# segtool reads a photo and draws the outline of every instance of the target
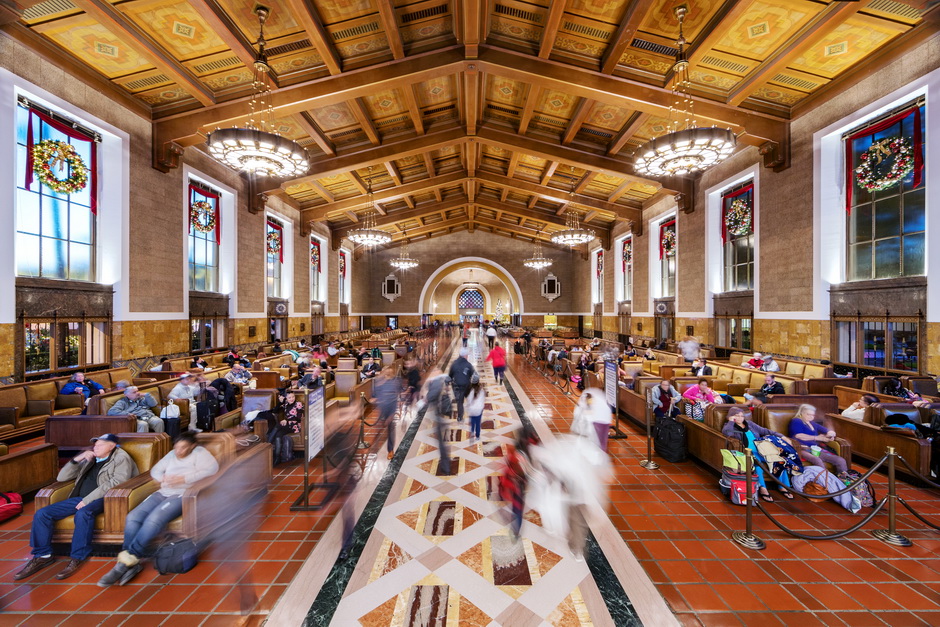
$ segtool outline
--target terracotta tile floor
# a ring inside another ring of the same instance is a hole
[[[940,536],[903,511],[897,528],[915,542],[913,548],[892,548],[871,537],[868,530],[886,526],[886,515],[879,513],[866,529],[839,540],[809,542],[787,536],[760,514],[755,519],[755,532],[768,543],[765,552],[746,551],[729,540],[730,532],[744,528],[744,509],[730,504],[717,490],[717,476],[693,461],[674,464],[657,459],[662,468],[650,472],[637,465],[646,455],[645,435],[624,421],[630,439],[611,441],[610,450],[616,470],[609,511],[610,519],[684,626],[774,625],[940,626]],[[111,558],[92,558],[76,576],[62,583],[54,579],[58,564],[23,582],[12,582],[12,575],[27,557],[32,504],[28,504],[24,515],[0,525],[0,627],[11,625],[202,626],[260,625],[337,513],[339,503],[322,512],[289,512],[302,480],[302,466],[298,461],[278,468],[257,530],[238,556],[227,558],[222,547],[208,550],[195,569],[185,575],[161,576],[149,568],[130,585],[103,590],[93,585],[113,562]],[[510,367],[543,419],[556,431],[568,430],[574,402],[513,354]],[[790,527],[810,534],[849,527],[856,518],[834,504],[777,500],[769,509]],[[902,496],[929,519],[939,520],[940,502],[936,495],[904,484]],[[880,497],[887,487],[883,474],[874,476],[875,490]],[[384,439],[369,432],[367,438],[379,452]]]
[[[914,541],[913,548],[895,548],[873,538],[868,531],[888,526],[886,512],[879,513],[864,529],[837,540],[811,542],[788,536],[757,511],[754,521],[755,532],[768,544],[765,551],[747,551],[729,540],[731,531],[744,530],[744,508],[732,505],[717,491],[717,475],[692,460],[677,465],[656,457],[661,469],[649,472],[637,463],[646,457],[646,433],[626,420],[621,423],[630,436],[627,440],[611,440],[610,447],[616,470],[608,515],[683,625],[758,625],[765,627],[773,625],[848,625],[854,627],[872,625],[940,625],[940,533],[927,528],[899,506],[898,530]],[[778,497],[768,510],[784,524],[802,533],[819,534],[850,527],[859,519],[831,502],[816,504],[803,500],[784,501]],[[576,397],[565,395],[518,356],[512,355],[510,368],[541,415],[556,431],[568,430]],[[936,494],[903,483],[899,494],[924,516],[939,524],[940,497]],[[888,486],[884,474],[875,474],[872,481],[879,499]]]

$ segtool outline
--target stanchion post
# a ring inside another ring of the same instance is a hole
[[[745,450],[746,465],[745,463],[746,479],[745,478],[746,493],[746,529],[744,532],[736,531],[732,533],[732,539],[742,547],[754,550],[762,550],[767,547],[760,538],[753,534],[753,507],[755,499],[753,481],[752,477],[754,460],[751,449],[748,446]]]
[[[365,441],[365,434],[364,430],[365,426],[365,413],[362,409],[363,404],[364,394],[360,393],[360,397],[358,401],[360,405],[360,430],[356,449],[370,449],[370,444]]]
[[[659,468],[658,463],[653,459],[652,448],[651,420],[652,412],[652,407],[651,392],[647,391],[646,431],[647,439],[647,457],[640,462],[640,466],[645,468],[648,470],[655,470]]]
[[[895,448],[891,446],[887,447],[888,477],[888,530],[880,529],[872,531],[872,535],[876,538],[888,544],[896,546],[907,547],[914,545],[907,537],[897,532],[896,527],[896,511],[897,499],[895,469],[895,462],[897,454]]]

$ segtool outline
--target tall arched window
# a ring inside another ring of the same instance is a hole
[[[220,218],[220,192],[191,179],[188,187],[189,227],[189,289],[194,291],[217,292],[219,283],[219,246],[221,229]]]
[[[271,298],[280,298],[282,294],[282,273],[284,238],[282,224],[269,217],[266,224],[266,268],[267,296]]]
[[[458,309],[482,309],[484,306],[484,298],[482,293],[478,290],[472,289],[468,289],[461,293],[458,299]]]
[[[16,113],[17,132],[16,273],[21,276],[88,281],[95,281],[94,263],[96,198],[94,193],[97,183],[97,148],[98,134],[52,111],[46,110],[21,99]],[[56,190],[41,180],[43,165],[48,166],[51,177],[61,181],[68,179],[78,182],[83,163],[85,184],[75,191]],[[70,149],[74,154],[66,154]]]
[[[751,290],[754,285],[754,233],[753,228],[754,186],[752,180],[722,192],[721,227],[722,240],[724,245],[724,269],[723,290],[727,292]]]

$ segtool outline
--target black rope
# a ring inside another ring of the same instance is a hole
[[[867,479],[888,459],[886,454],[866,473],[855,482],[849,485],[844,489],[824,495],[812,494],[801,492],[790,486],[786,486],[775,476],[770,471],[766,464],[756,458],[752,458],[757,466],[764,470],[766,474],[776,483],[784,487],[789,491],[795,494],[811,499],[830,498],[840,496],[853,490],[856,485]]]
[[[829,540],[841,538],[859,529],[869,522],[886,504],[889,497],[887,495],[875,505],[871,513],[859,522],[848,529],[834,534],[822,535],[814,535],[804,534],[790,530],[781,523],[776,520],[764,507],[760,500],[756,501],[757,506],[771,522],[784,532],[798,538],[809,540]],[[810,498],[821,498],[818,496]]]
[[[931,487],[940,489],[940,484],[938,484],[923,475],[913,468],[902,455],[897,455],[898,458],[911,473],[917,478],[925,482]]]
[[[913,509],[911,505],[906,502],[901,496],[896,497],[901,504],[905,506],[908,510],[912,514],[922,522],[928,526],[936,530],[940,530],[940,526],[934,524],[925,519],[924,517]]]

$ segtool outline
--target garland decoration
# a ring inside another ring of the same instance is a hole
[[[44,140],[33,146],[32,151],[33,162],[32,169],[42,183],[57,193],[70,194],[78,192],[84,189],[88,182],[88,168],[82,159],[77,153],[72,145],[56,140]],[[58,178],[52,169],[57,166],[59,173],[68,167],[69,177],[62,179]]]
[[[752,232],[752,210],[750,204],[743,198],[738,198],[733,201],[727,212],[725,219],[727,232],[735,236],[746,236]]]
[[[216,228],[215,208],[207,201],[200,200],[193,202],[190,206],[190,224],[196,231],[204,233],[212,232]]]
[[[859,186],[869,191],[882,191],[898,185],[914,168],[914,150],[912,144],[904,137],[896,136],[874,142],[860,157],[861,164],[855,169],[855,177]],[[877,167],[889,156],[894,156],[893,164],[887,173],[877,178]]]
[[[677,243],[675,230],[667,229],[662,233],[661,246],[663,253],[667,256],[671,256],[675,255]]]
[[[281,234],[276,231],[270,231],[266,237],[266,249],[267,253],[272,255],[279,254],[282,248]]]
[[[596,271],[598,279],[603,275],[604,263],[604,259],[603,252],[602,250],[597,252],[597,264]]]
[[[320,264],[320,247],[318,242],[311,242],[311,265],[314,267],[315,271],[319,272],[321,267]]]

